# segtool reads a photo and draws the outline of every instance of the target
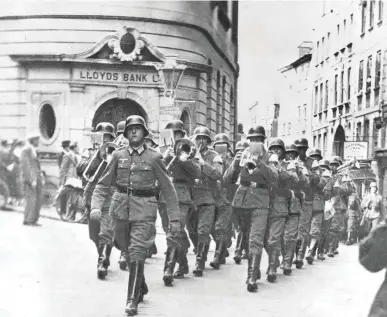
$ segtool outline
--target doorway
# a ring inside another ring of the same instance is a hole
[[[344,128],[340,125],[339,125],[334,136],[333,148],[333,152],[332,150],[334,156],[340,156],[342,159],[344,156],[344,143],[346,138]]]

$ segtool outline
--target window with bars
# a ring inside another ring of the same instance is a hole
[[[217,73],[217,88],[216,92],[217,96],[216,118],[216,133],[220,133],[221,131],[221,98],[222,94],[221,93],[221,76],[219,70]]]
[[[370,8],[369,12],[370,16],[369,26],[372,27],[373,27],[374,23],[374,12],[375,4],[375,0],[371,0],[370,3]]]
[[[226,108],[226,78],[224,75],[222,85],[222,90],[221,109],[221,130],[222,132],[226,132],[226,118],[225,114]]]
[[[358,92],[360,93],[362,91],[363,87],[363,83],[364,67],[364,61],[362,61],[364,60],[360,61],[359,67],[358,84]]]
[[[319,112],[322,111],[323,99],[324,94],[323,93],[323,83],[321,83],[320,86],[320,99],[319,108]]]
[[[380,0],[378,2],[378,19],[380,22],[383,18],[383,2],[384,1]]]
[[[362,34],[365,33],[366,17],[366,3],[367,2],[363,1],[361,10],[363,11],[361,13],[362,17],[361,32]]]
[[[325,111],[328,107],[328,79],[325,83],[325,104],[324,109]]]
[[[344,101],[344,71],[341,72],[340,81],[340,86],[341,84],[340,93],[340,103],[343,103]]]
[[[371,79],[372,65],[372,55],[368,57],[367,63],[366,86],[366,92],[367,94],[370,90],[372,81]]]
[[[338,75],[335,75],[334,90],[334,105],[337,105],[338,101]]]
[[[351,67],[349,67],[347,71],[347,100],[349,101],[351,98]]]
[[[316,85],[315,88],[315,99],[314,108],[314,112],[316,115],[318,108],[318,85]]]

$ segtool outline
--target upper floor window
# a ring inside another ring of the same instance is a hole
[[[337,105],[338,101],[338,75],[335,75],[334,91],[334,104]]]
[[[383,18],[383,2],[384,1],[380,0],[378,2],[378,19],[380,22]]]
[[[235,44],[237,42],[238,38],[238,25],[239,7],[239,2],[237,1],[232,1],[232,40]]]
[[[316,85],[315,88],[315,98],[314,109],[314,113],[317,113],[318,105],[318,85]]]
[[[366,16],[366,1],[363,1],[361,9],[362,11],[361,13],[362,17],[361,32],[362,34],[365,33]]]
[[[381,51],[378,51],[376,56],[375,73],[375,88],[380,88],[380,84],[381,68]]]
[[[325,105],[324,110],[328,108],[328,79],[325,83]]]
[[[367,74],[366,85],[367,93],[370,90],[372,81],[371,73],[372,71],[372,55],[368,57],[367,64]]]
[[[369,12],[370,16],[369,26],[372,27],[374,24],[374,14],[375,0],[371,0],[370,3],[370,8]]]
[[[362,61],[364,60],[360,61],[359,67],[358,88],[359,94],[360,92],[363,88],[363,77],[364,69],[363,71],[364,65],[364,61]]]
[[[215,9],[215,7],[218,7],[218,18],[220,23],[222,24],[226,31],[228,31],[229,30],[231,26],[231,22],[228,15],[228,1],[211,1],[211,5],[212,9]]]
[[[320,86],[320,100],[319,107],[319,111],[322,111],[323,99],[324,95],[323,92],[323,83],[321,83]]]
[[[348,68],[347,73],[347,100],[350,100],[351,96],[351,68]]]

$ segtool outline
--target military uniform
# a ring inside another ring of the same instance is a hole
[[[273,169],[269,167],[261,160],[256,160],[256,167],[251,175],[245,167],[241,167],[238,161],[234,160],[230,167],[225,173],[224,178],[225,182],[231,183],[240,177],[240,184],[236,192],[232,205],[237,213],[241,230],[245,233],[249,232],[249,259],[247,285],[248,291],[254,292],[257,289],[256,280],[260,278],[260,265],[268,216],[270,196],[269,193],[269,187],[278,180],[278,175]],[[243,152],[242,156],[250,154],[250,147]]]
[[[166,199],[166,203],[170,224],[180,227],[180,217],[176,192],[166,170],[161,154],[142,145],[136,149],[130,146],[121,148],[115,151],[112,158],[97,185],[94,192],[91,205],[91,209],[102,209],[106,199],[110,194],[112,185],[117,188],[112,198],[110,213],[113,219],[115,238],[121,250],[128,250],[130,262],[129,267],[130,273],[129,277],[126,313],[130,315],[136,314],[144,277],[144,264],[148,249],[154,242],[156,233],[155,224],[157,215],[156,180]],[[131,122],[139,120],[145,128],[145,122],[137,118],[139,116],[132,116],[127,119],[127,127],[137,124]],[[168,240],[169,245],[175,242],[171,235]]]
[[[385,212],[384,207],[383,200],[382,196],[378,193],[372,194],[374,193],[368,193],[365,197],[362,203],[362,207],[364,210],[364,215],[365,229],[366,235],[372,229],[379,225],[380,222],[385,219]],[[370,187],[377,187],[375,182],[370,183]]]

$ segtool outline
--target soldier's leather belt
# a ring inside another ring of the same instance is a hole
[[[128,187],[118,186],[117,185],[117,190],[119,193],[126,194],[129,196],[148,197],[152,197],[156,195],[156,194],[155,190],[149,190],[133,189]]]
[[[264,184],[258,184],[254,182],[240,182],[240,185],[245,187],[258,188],[268,189],[268,186]]]

